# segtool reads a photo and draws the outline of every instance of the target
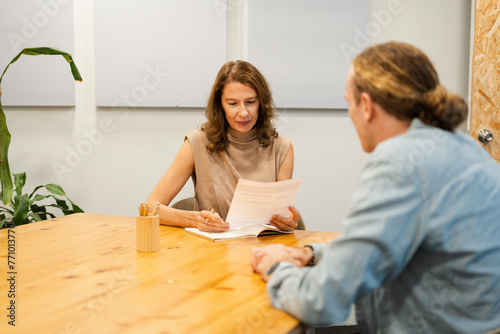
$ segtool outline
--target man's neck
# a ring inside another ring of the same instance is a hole
[[[379,143],[387,139],[406,133],[411,124],[411,120],[405,120],[405,121],[398,119],[384,110],[379,107],[379,111],[377,113],[377,119],[373,121],[375,121],[374,133],[374,137],[377,143]]]

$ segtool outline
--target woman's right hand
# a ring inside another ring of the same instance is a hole
[[[218,213],[212,213],[211,211],[203,210],[196,216],[195,226],[201,231],[208,232],[224,232],[229,230],[229,224],[221,218]]]

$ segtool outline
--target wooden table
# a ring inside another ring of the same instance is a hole
[[[135,234],[135,218],[81,213],[0,231],[0,333],[226,333],[288,333],[299,324],[296,319],[271,306],[265,290],[265,284],[258,275],[253,273],[249,263],[251,248],[276,243],[299,246],[314,242],[326,242],[336,237],[336,233],[297,231],[293,234],[217,242],[209,241],[187,233],[181,228],[160,226],[160,250],[152,253],[136,253]],[[15,315],[15,327],[8,325],[10,312]],[[14,300],[15,311],[6,310]]]

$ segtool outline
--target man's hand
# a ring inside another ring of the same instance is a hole
[[[289,262],[298,267],[303,267],[309,262],[313,255],[313,251],[308,247],[301,248],[289,247],[279,244],[273,244],[268,246],[259,248],[253,248],[250,261],[250,263],[255,273],[259,273],[265,281],[269,281],[269,276],[267,273],[272,265],[278,262]]]

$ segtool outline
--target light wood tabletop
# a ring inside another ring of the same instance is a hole
[[[249,263],[252,248],[275,243],[300,246],[315,242],[326,242],[336,237],[337,233],[296,231],[292,234],[216,242],[210,241],[187,233],[181,228],[160,226],[160,251],[148,253],[136,252],[135,217],[127,217],[80,213],[0,231],[0,266],[1,270],[0,293],[0,333],[236,333],[288,333],[299,325],[296,319],[271,306],[265,290],[265,284],[258,275],[253,273]],[[8,324],[11,319],[14,315],[15,327]]]

